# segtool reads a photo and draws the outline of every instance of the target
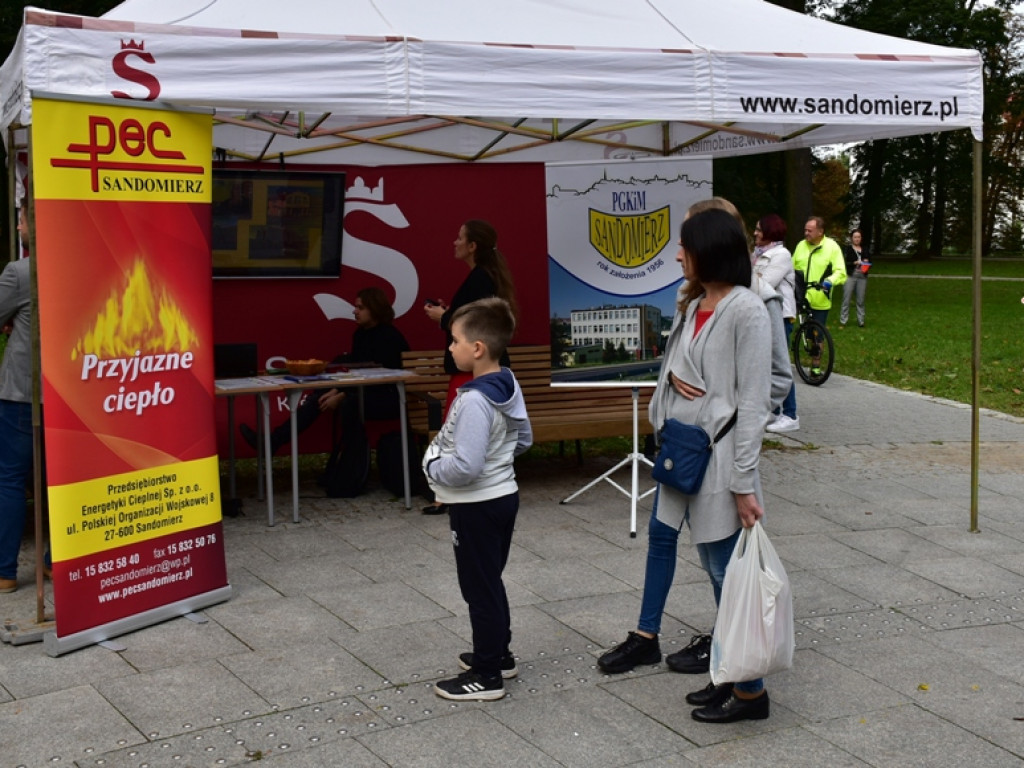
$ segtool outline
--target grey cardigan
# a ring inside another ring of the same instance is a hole
[[[745,287],[736,287],[722,300],[695,339],[694,332],[698,302],[691,303],[684,317],[676,312],[657,385],[649,407],[649,419],[657,432],[668,417],[700,426],[712,437],[737,413],[736,426],[717,444],[699,493],[688,497],[668,486],[659,486],[656,514],[658,520],[677,529],[687,520],[691,530],[691,541],[696,544],[724,540],[741,526],[733,493],[754,493],[761,500],[758,460],[770,406],[772,345],[769,316],[763,299]],[[669,382],[669,374],[704,390],[706,394],[691,401],[678,394]]]
[[[6,264],[0,276],[0,326],[13,322],[13,330],[6,346],[0,366],[0,399],[17,402],[32,402],[31,294],[30,287],[30,264],[28,258]]]

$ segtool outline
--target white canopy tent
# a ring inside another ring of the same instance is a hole
[[[982,63],[979,52],[918,43],[844,27],[753,0],[446,0],[440,4],[406,0],[128,0],[99,19],[27,9],[15,49],[0,69],[0,127],[15,128],[31,124],[33,94],[150,99],[181,106],[215,108],[215,145],[229,158],[302,162],[366,164],[515,160],[542,162],[654,156],[735,155],[969,128],[975,137],[975,221],[980,207],[980,152],[983,100]],[[972,527],[977,524],[978,404],[980,357],[980,227],[975,224]]]
[[[518,0],[446,0],[441,6],[416,0],[295,0],[285,3],[250,0],[128,0],[98,20],[28,9],[16,48],[0,71],[1,125],[31,123],[31,92],[108,97],[113,93],[217,110],[216,145],[241,158],[306,158],[312,152],[323,153],[314,162],[384,164],[453,160],[572,160],[653,155],[742,154],[962,128],[982,134],[982,63],[977,51],[946,48],[869,33],[798,14],[758,0]]]

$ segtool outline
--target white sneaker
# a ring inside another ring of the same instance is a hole
[[[783,414],[766,427],[767,431],[778,433],[784,433],[796,431],[800,429],[799,421],[799,417],[793,418]]]

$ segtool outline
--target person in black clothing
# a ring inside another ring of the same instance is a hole
[[[863,328],[865,324],[865,305],[866,283],[871,262],[867,249],[862,247],[862,233],[860,229],[854,229],[851,233],[849,244],[842,247],[848,276],[847,281],[843,286],[844,291],[840,315],[840,328],[844,328],[849,318],[851,298],[856,295],[856,312],[858,325]]]
[[[336,357],[332,363],[375,364],[388,368],[400,369],[402,365],[402,353],[409,349],[406,339],[393,324],[394,310],[383,291],[375,287],[367,287],[357,293],[353,313],[357,326],[353,333],[350,352]],[[314,390],[306,393],[298,408],[296,422],[298,432],[302,432],[314,423],[321,413],[343,407],[343,424],[359,415],[359,393],[333,388],[328,390]],[[392,384],[365,387],[363,397],[363,418],[369,420],[387,420],[399,418],[400,411],[396,387]],[[271,431],[271,448],[274,453],[290,442],[290,421],[286,420]],[[256,433],[249,425],[242,424],[239,431],[250,446],[256,448]]]
[[[444,366],[450,377],[445,408],[446,416],[448,406],[454,401],[457,389],[472,379],[471,375],[459,370],[451,354],[451,318],[460,307],[483,298],[498,297],[508,302],[514,317],[518,323],[518,308],[512,276],[504,257],[497,248],[497,232],[490,223],[477,219],[469,219],[461,226],[457,237],[453,244],[455,259],[464,263],[470,268],[470,273],[456,291],[450,303],[435,299],[428,300],[424,306],[425,313],[430,320],[438,324],[446,334]],[[446,504],[432,504],[423,508],[424,514],[441,514],[448,511]],[[500,365],[510,368],[510,361],[506,350],[499,360]]]

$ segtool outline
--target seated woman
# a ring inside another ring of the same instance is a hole
[[[335,358],[332,362],[372,364],[398,369],[402,367],[402,353],[410,348],[401,332],[393,326],[394,310],[382,289],[368,286],[357,293],[353,314],[357,326],[353,333],[350,352]],[[332,411],[344,403],[343,424],[350,418],[359,418],[359,393],[333,389],[307,391],[300,404],[296,416],[297,431],[301,432],[310,427],[322,412]],[[390,420],[400,417],[397,390],[393,383],[363,388],[363,418],[369,420]],[[286,419],[270,432],[271,450],[275,453],[290,442],[290,420]],[[248,424],[241,424],[239,429],[243,438],[251,447],[256,448],[256,433]]]

